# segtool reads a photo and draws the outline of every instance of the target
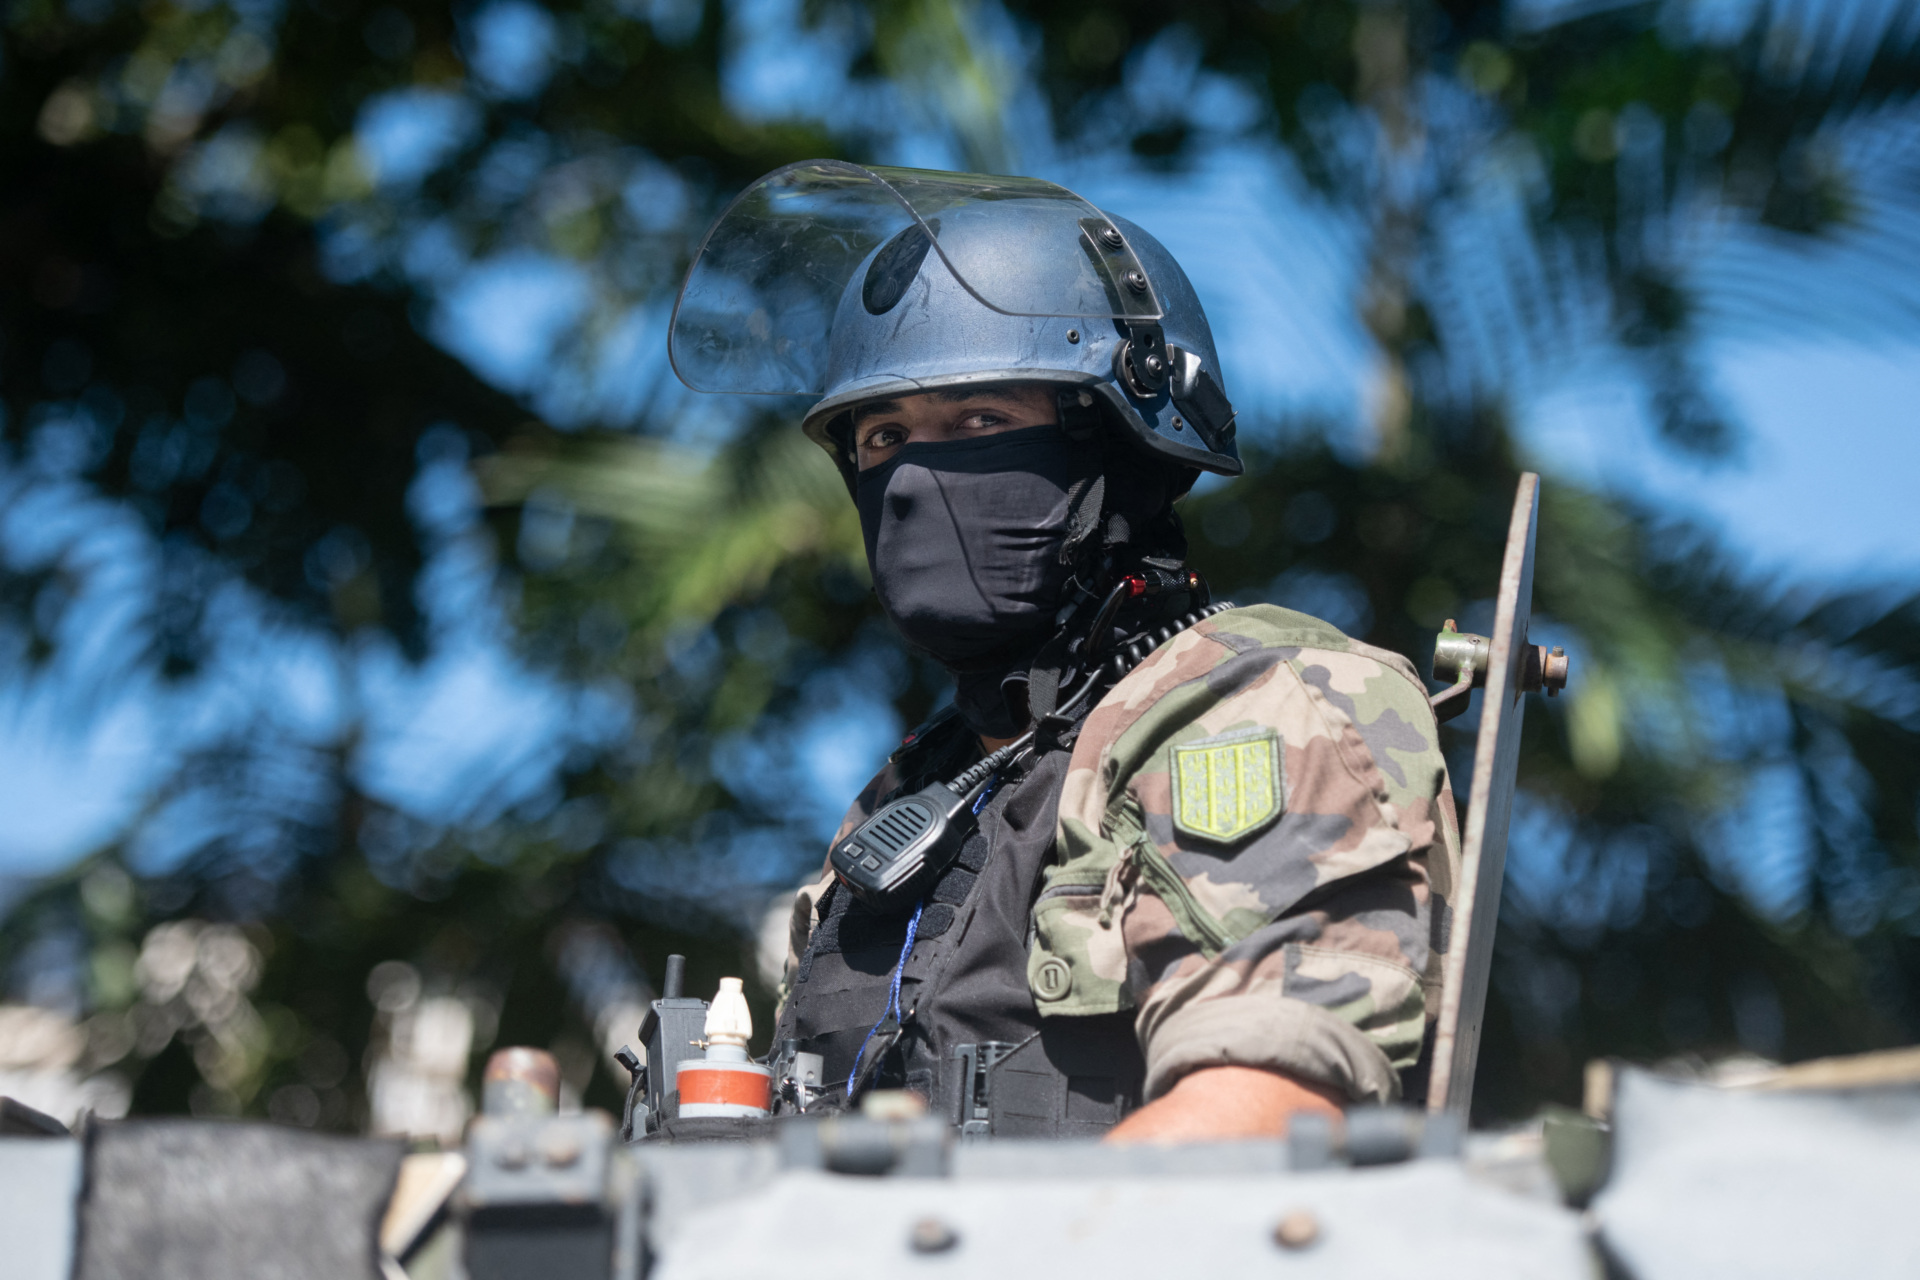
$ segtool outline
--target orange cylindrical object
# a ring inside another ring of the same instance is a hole
[[[685,1063],[676,1075],[680,1102],[683,1106],[689,1103],[738,1105],[766,1110],[770,1108],[770,1077],[766,1074],[750,1071],[702,1069]]]

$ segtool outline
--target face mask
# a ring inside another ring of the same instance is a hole
[[[991,674],[995,686],[1010,664],[993,660],[1050,636],[1071,569],[1059,560],[1069,529],[1070,489],[1099,471],[1101,456],[1097,448],[1072,442],[1057,426],[1041,426],[961,441],[907,444],[887,462],[858,474],[856,498],[875,588],[883,608],[905,639],[961,676]]]

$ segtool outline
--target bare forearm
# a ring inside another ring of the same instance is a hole
[[[1118,1143],[1143,1142],[1170,1143],[1276,1137],[1285,1133],[1290,1116],[1309,1112],[1333,1116],[1340,1114],[1342,1097],[1336,1091],[1277,1072],[1240,1066],[1220,1066],[1202,1069],[1182,1077],[1167,1093],[1134,1113],[1109,1133],[1107,1141]]]

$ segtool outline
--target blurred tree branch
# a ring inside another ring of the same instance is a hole
[[[1248,418],[1249,477],[1187,504],[1199,561],[1235,599],[1277,598],[1421,659],[1442,617],[1470,617],[1493,581],[1516,464],[1507,416],[1523,393],[1600,351],[1635,368],[1668,439],[1709,456],[1738,443],[1703,376],[1702,337],[1743,304],[1750,324],[1832,329],[1916,308],[1911,135],[1920,43],[1896,10],[1762,3],[1721,28],[1704,4],[1620,5],[1526,28],[1484,0],[1138,3],[814,3],[780,11],[698,0],[145,6],[29,0],[0,27],[0,494],[0,652],[20,679],[65,679],[75,709],[154,684],[184,691],[158,780],[108,848],[21,892],[0,924],[0,955],[17,990],[47,976],[95,1030],[90,1067],[128,1071],[141,1109],[207,1101],[264,1114],[302,1088],[334,1100],[303,1122],[351,1125],[367,1105],[352,1071],[377,1040],[365,983],[376,963],[404,959],[440,990],[500,1011],[502,1039],[597,1043],[605,1008],[556,958],[590,921],[617,921],[643,972],[671,948],[696,948],[702,982],[743,963],[740,934],[766,891],[816,862],[826,732],[859,757],[931,708],[943,681],[875,628],[851,505],[786,406],[700,402],[678,391],[658,351],[664,313],[707,218],[752,176],[795,158],[939,154],[988,170],[1024,167],[1023,149],[1176,172],[1224,142],[1254,143],[1301,173],[1359,247],[1352,305],[1376,349],[1375,456],[1360,461]],[[1582,1058],[1759,1048],[1790,1058],[1915,1036],[1920,906],[1920,612],[1909,592],[1779,590],[1737,572],[1710,539],[1615,498],[1553,484],[1542,514],[1540,612],[1576,652],[1575,693],[1534,709],[1482,1101],[1497,1115],[1575,1093]],[[514,649],[565,722],[526,759],[482,751],[435,811],[397,799],[375,766],[384,644],[430,663],[478,637]],[[225,1058],[141,991],[134,961],[163,923],[247,921],[261,971],[246,996],[263,1029]],[[509,359],[471,333],[529,296],[467,292],[520,266],[574,291],[547,344]],[[1759,248],[1730,267],[1732,304],[1701,285],[1704,249],[1738,235]],[[767,44],[802,46],[810,97],[784,99]],[[1255,103],[1249,123],[1214,118],[1221,83]]]

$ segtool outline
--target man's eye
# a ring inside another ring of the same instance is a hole
[[[892,447],[904,440],[904,434],[899,428],[891,427],[883,427],[877,429],[867,437],[866,446],[871,449]]]
[[[982,429],[1000,425],[1007,421],[1005,417],[996,413],[984,412],[967,417],[962,424],[965,429]]]

